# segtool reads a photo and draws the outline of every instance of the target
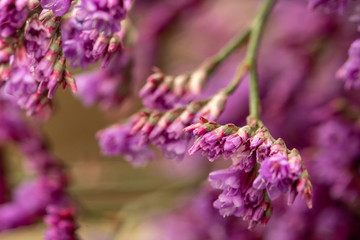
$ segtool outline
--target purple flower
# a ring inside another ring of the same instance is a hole
[[[334,117],[332,119],[324,122],[319,125],[316,132],[317,134],[314,143],[317,150],[314,159],[313,167],[317,169],[315,179],[320,183],[329,185],[330,195],[334,198],[339,199],[343,199],[350,202],[356,201],[357,196],[360,196],[360,192],[356,184],[357,174],[354,173],[354,167],[357,163],[359,157],[360,135],[359,131],[354,129],[353,123]]]
[[[85,30],[82,24],[78,19],[76,13],[79,13],[74,10],[73,16],[66,22],[62,26],[62,33],[63,43],[62,45],[65,56],[70,59],[70,63],[72,67],[79,67],[86,68],[89,64],[96,63],[99,59],[103,58],[102,67],[106,65],[113,56],[118,56],[121,49],[121,44],[122,32],[115,32],[108,36],[105,36],[103,32],[101,32],[97,29],[93,29]]]
[[[152,142],[164,151],[165,155],[169,158],[178,158],[179,160],[183,158],[186,152],[188,146],[192,138],[191,134],[184,132],[184,128],[188,127],[195,119],[195,113],[203,107],[203,103],[197,102],[192,102],[185,108],[174,109],[171,111],[169,111],[170,116],[165,114],[163,118],[159,123],[159,127],[154,128],[154,133],[150,132],[150,138]]]
[[[70,8],[72,0],[41,0],[40,3],[41,3],[41,7],[45,9],[49,9],[52,10],[55,16],[61,16],[65,14]]]
[[[177,119],[164,131],[162,135],[151,141],[155,144],[161,149],[162,149],[167,157],[171,159],[176,158],[180,160],[185,156],[189,144],[192,138],[190,134],[183,132],[183,129],[188,125],[184,123],[179,119]]]
[[[259,190],[252,187],[250,187],[245,194],[245,203],[254,207],[255,207],[259,206],[262,202],[264,198],[264,192],[263,190]]]
[[[123,75],[112,75],[108,71],[104,70],[100,70],[95,72],[82,74],[76,77],[76,81],[78,89],[77,95],[87,107],[99,102],[103,109],[107,109],[120,103],[122,99],[119,93],[123,79]]]
[[[235,133],[225,137],[224,138],[225,143],[224,144],[224,152],[230,155],[232,153],[237,149],[239,148],[241,144],[245,141],[239,134]]]
[[[267,182],[272,183],[276,183],[288,177],[290,172],[289,165],[288,161],[286,156],[278,154],[279,155],[274,155],[264,160],[259,171],[260,174]]]
[[[337,77],[345,82],[345,88],[349,89],[354,88],[359,88],[360,86],[360,39],[358,40],[357,40],[352,43],[348,52],[348,58],[346,61],[340,68],[336,73]]]
[[[189,154],[193,154],[198,151],[201,150],[203,155],[208,157],[209,161],[213,161],[222,155],[224,151],[225,137],[231,134],[235,131],[237,130],[235,125],[229,124],[224,126],[216,128],[216,129],[206,133],[198,139],[196,141],[193,146],[189,149]]]
[[[218,199],[214,203],[215,208],[219,209],[221,215],[226,216],[234,215],[237,211],[237,216],[241,212],[245,211],[245,208],[243,194],[247,190],[245,189],[246,183],[246,175],[237,169],[230,167],[231,168],[220,170],[214,171],[210,173],[208,179],[210,183],[215,189],[219,189],[223,190]]]
[[[26,225],[33,223],[36,219],[44,214],[47,205],[60,201],[63,195],[62,190],[63,186],[51,180],[45,176],[43,176],[31,182],[27,182],[19,186],[16,190],[14,194],[14,198],[12,202],[0,206],[0,231]]]
[[[349,89],[354,88],[359,88],[360,86],[360,58],[349,58],[341,67],[337,72],[337,75],[336,73],[337,78],[342,79],[345,83],[345,88]]]
[[[147,145],[139,146],[139,141],[140,139],[138,135],[132,135],[130,132],[132,127],[128,125],[123,126],[119,125],[115,125],[97,133],[97,137],[102,151],[105,155],[114,155],[123,154],[129,162],[135,166],[142,166],[146,164],[150,160],[154,157],[152,152],[149,150]]]
[[[30,59],[32,58],[36,58],[33,60],[39,61],[45,54],[47,52],[51,42],[51,39],[52,35],[49,28],[46,28],[44,24],[39,21],[38,19],[34,18],[26,28],[25,31],[25,42],[26,50],[30,57]]]
[[[30,68],[26,54],[26,51],[24,47],[19,47],[14,55],[14,59],[12,62],[12,70],[8,80],[5,85],[5,93],[9,94],[18,104],[20,107],[25,108],[27,102],[31,95],[35,93],[37,89],[37,83],[29,71],[29,67]]]
[[[24,23],[27,18],[29,11],[28,7],[27,6],[27,1],[23,0],[4,0],[0,2],[0,37],[2,38],[6,38],[14,34]]]
[[[220,214],[224,217],[227,217],[233,215],[239,217],[243,217],[244,220],[249,221],[249,229],[254,228],[258,222],[262,221],[262,222],[266,223],[271,214],[271,207],[269,202],[264,196],[264,190],[256,189],[250,186],[254,178],[254,173],[247,173],[233,166],[229,167],[231,168],[210,172],[208,179],[211,185],[216,189],[221,189],[222,191],[218,198],[214,203],[214,207],[218,209]],[[268,212],[267,216],[263,213]]]
[[[81,4],[77,6],[79,10],[77,14],[78,19],[82,24],[84,30],[91,30],[96,29],[100,32],[103,32],[106,37],[116,32],[120,31],[121,27],[120,22],[125,18],[131,4],[131,0],[116,0],[112,1],[108,0],[83,0]]]
[[[292,176],[290,172],[290,166],[287,157],[281,154],[276,154],[269,157],[263,161],[259,170],[259,174],[253,183],[253,187],[257,189],[265,189],[266,187],[268,193],[271,200],[278,198],[282,194],[280,193],[285,193],[289,191],[291,186],[293,183]],[[298,170],[297,176],[301,175],[301,169]]]
[[[196,95],[199,95],[201,90],[198,87],[198,82],[201,86],[207,77],[205,69],[201,69],[191,74],[186,74],[175,76],[166,75],[162,73],[159,69],[155,68],[154,73],[147,78],[147,82],[140,91],[139,95],[142,99],[143,105],[151,109],[164,110],[168,110],[176,107],[180,107],[184,106],[190,102],[195,99]]]
[[[47,215],[45,218],[45,223],[49,226],[45,233],[45,240],[74,240],[78,239],[76,234],[77,226],[74,220],[74,212],[73,208],[66,206],[52,205],[47,207],[46,212],[47,210]]]
[[[66,56],[70,61],[70,65],[75,68],[76,67],[80,66],[84,68],[88,65],[91,61],[86,58],[84,54],[84,49],[80,40],[78,39],[70,39],[63,42],[63,51]]]
[[[10,78],[6,83],[5,88],[5,92],[11,95],[17,99],[19,103],[21,103],[23,98],[24,99],[28,99],[28,97],[32,94],[36,92],[37,88],[37,83],[30,72],[27,66],[19,66],[21,67],[17,67],[13,68],[12,73]]]
[[[130,64],[130,60],[128,55],[124,53],[121,53],[114,57],[107,68],[90,73],[85,73],[77,76],[76,81],[78,90],[77,95],[82,101],[84,105],[89,106],[94,104],[99,103],[102,109],[107,109],[116,106],[118,106],[129,93],[128,89],[130,84],[127,78],[126,74],[127,68]]]

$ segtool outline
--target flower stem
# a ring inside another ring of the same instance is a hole
[[[245,33],[250,35],[245,38],[250,37],[249,44],[245,59],[241,62],[233,79],[229,84],[224,91],[228,95],[232,94],[237,88],[240,83],[248,72],[250,72],[250,117],[259,120],[260,102],[258,86],[256,67],[257,54],[259,42],[262,34],[265,22],[276,0],[266,0],[260,12],[255,19],[252,28]]]
[[[249,46],[245,60],[248,64],[250,73],[250,98],[249,105],[250,113],[249,117],[256,118],[254,119],[259,119],[260,111],[260,105],[261,107],[260,101],[258,84],[257,67],[257,56],[259,45],[260,40],[263,32],[265,23],[273,7],[276,0],[266,0],[255,20],[252,27],[252,30],[249,42]]]

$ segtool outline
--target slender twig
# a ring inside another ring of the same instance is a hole
[[[251,28],[248,32],[250,38],[248,47],[245,59],[241,62],[233,79],[229,84],[224,91],[228,95],[232,94],[237,88],[247,73],[250,72],[250,117],[254,118],[259,119],[260,106],[260,102],[258,86],[256,65],[257,55],[259,44],[262,34],[264,28],[264,24],[268,16],[271,11],[274,4],[277,0],[266,0],[261,10],[255,19],[253,24]]]
[[[249,91],[250,95],[249,107],[250,111],[250,117],[257,119],[259,119],[260,111],[260,101],[258,85],[257,66],[257,56],[259,45],[260,40],[263,32],[265,23],[276,1],[277,0],[266,0],[255,20],[252,27],[252,31],[249,42],[249,47],[247,52],[246,59],[249,65],[250,77],[250,87]]]

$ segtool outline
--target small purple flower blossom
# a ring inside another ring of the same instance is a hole
[[[26,0],[5,0],[0,2],[0,37],[2,38],[6,38],[13,35],[24,23],[28,16],[29,10]]]
[[[25,29],[25,42],[26,50],[28,54],[30,59],[35,59],[32,61],[39,61],[45,54],[47,52],[51,42],[51,39],[52,35],[49,28],[46,28],[44,24],[39,20],[35,18],[33,19],[32,19],[30,23]]]
[[[211,185],[216,189],[222,190],[222,192],[214,203],[214,207],[218,209],[220,214],[224,217],[227,217],[233,215],[239,217],[243,217],[244,220],[249,221],[249,229],[254,228],[259,221],[266,222],[269,216],[263,215],[267,211],[271,211],[270,203],[264,198],[264,190],[261,190],[251,187],[251,183],[253,180],[253,173],[247,173],[233,166],[229,167],[231,168],[214,171],[209,174],[209,180]]]
[[[358,39],[351,44],[348,54],[348,58],[347,60],[341,67],[337,72],[337,77],[345,82],[345,88],[349,89],[354,88],[359,88],[360,86],[360,39]]]
[[[198,151],[201,150],[203,155],[208,157],[209,161],[213,161],[222,155],[224,151],[225,137],[231,134],[237,130],[235,125],[231,124],[230,124],[223,126],[206,133],[196,140],[196,141],[193,146],[189,149],[189,154],[193,154]]]
[[[139,136],[130,134],[131,126],[127,125],[123,126],[115,125],[99,132],[98,132],[97,136],[102,152],[106,155],[116,155],[120,154],[124,155],[129,162],[135,166],[142,166],[146,164],[150,160],[154,157],[152,152],[147,148],[149,147],[145,145],[139,146]]]
[[[289,165],[288,161],[286,156],[282,155],[278,154],[280,155],[274,155],[264,160],[265,161],[261,164],[261,168],[259,170],[260,175],[268,182],[271,183],[276,183],[288,177],[290,172]]]
[[[61,16],[68,12],[68,11],[70,8],[72,0],[41,0],[40,3],[42,8],[52,10],[54,15],[57,16]]]
[[[102,109],[107,109],[116,105],[122,102],[122,97],[119,92],[122,86],[124,80],[122,74],[117,74],[113,75],[111,72],[104,70],[100,70],[95,72],[81,74],[76,77],[76,81],[78,89],[77,95],[82,101],[85,106],[90,106],[94,104],[99,103]]]
[[[140,91],[139,95],[142,99],[144,106],[145,106],[151,109],[164,110],[168,110],[172,108],[184,106],[190,102],[195,99],[196,96],[200,94],[202,86],[205,81],[207,77],[207,73],[206,69],[201,68],[191,74],[184,74],[176,76],[164,75],[159,69],[155,68],[154,73],[147,78],[147,82]]]
[[[26,54],[26,51],[24,47],[20,47],[16,52],[14,56],[14,59],[12,63],[12,70],[8,80],[5,85],[5,93],[11,95],[13,99],[17,102],[20,107],[25,108],[25,105],[31,95],[35,93],[37,89],[37,83],[36,81],[28,69],[30,68]]]
[[[99,59],[103,58],[102,66],[105,66],[114,55],[120,55],[114,53],[118,53],[122,50],[121,45],[122,32],[115,32],[108,36],[105,36],[103,32],[101,32],[97,29],[84,30],[82,24],[77,20],[76,16],[77,11],[74,11],[73,16],[66,22],[62,26],[62,33],[63,43],[62,45],[65,56],[70,59],[70,63],[72,67],[79,67],[86,68],[90,64],[96,63]]]
[[[13,96],[21,102],[21,99],[26,98],[26,99],[32,94],[36,92],[37,87],[37,83],[33,77],[29,70],[26,66],[22,66],[22,67],[13,68],[12,73],[10,78],[6,83],[5,88],[5,92]]]
[[[76,234],[77,226],[74,220],[74,212],[73,208],[66,206],[51,205],[46,208],[47,214],[45,218],[45,223],[49,226],[45,233],[45,240],[64,240],[62,239],[74,240],[78,239]]]
[[[131,5],[132,0],[113,0],[115,1],[107,0],[85,0],[80,2],[82,3],[77,6],[78,10],[77,16],[83,27],[83,30],[91,30],[96,29],[101,32],[108,36],[116,32],[120,31],[121,27],[120,22],[125,18],[128,11]]]
[[[290,178],[290,169],[289,164],[287,158],[283,155],[277,154],[267,158],[263,161],[259,170],[259,174],[253,183],[253,187],[257,189],[265,189],[266,187],[268,193],[271,200],[273,200],[279,197],[281,193],[285,193],[289,191],[291,186],[293,182]],[[300,169],[299,174],[300,176]]]
[[[31,182],[24,183],[18,187],[14,194],[14,198],[12,202],[0,206],[0,231],[30,224],[34,222],[36,218],[42,216],[44,213],[47,205],[54,203],[60,200],[63,195],[62,190],[62,186],[52,181],[48,177],[43,176]],[[30,199],[29,196],[33,196]]]

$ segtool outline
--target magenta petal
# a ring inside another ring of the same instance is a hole
[[[51,9],[56,16],[61,16],[65,14],[69,9],[71,4],[71,0],[42,0],[41,2],[41,6],[45,9]]]

